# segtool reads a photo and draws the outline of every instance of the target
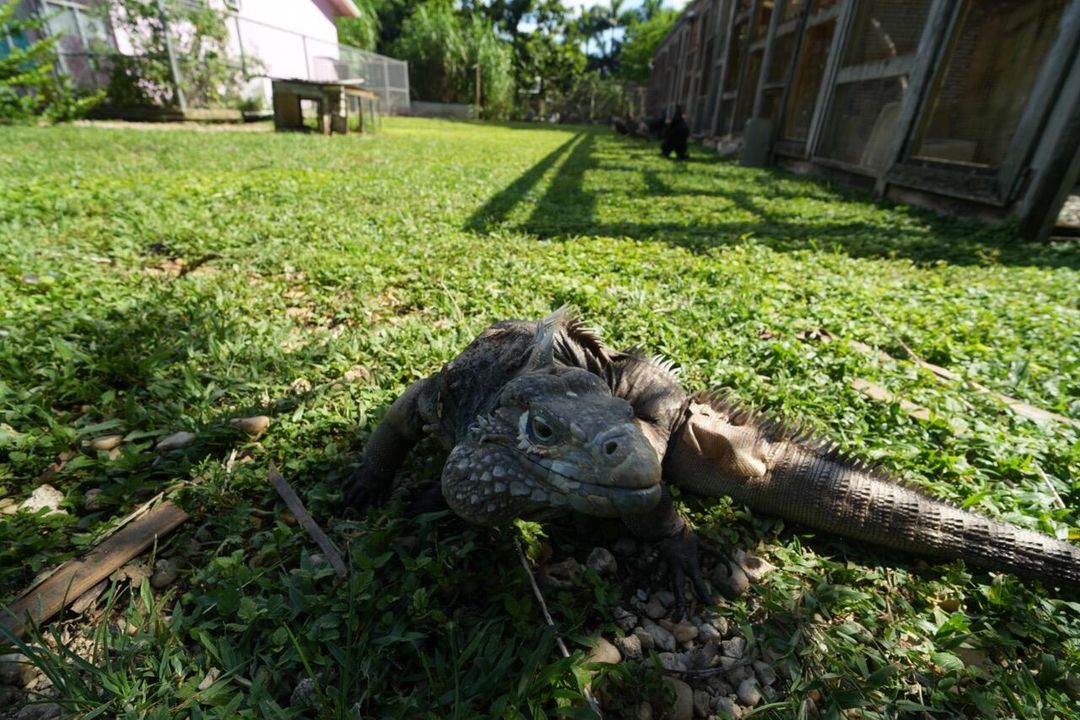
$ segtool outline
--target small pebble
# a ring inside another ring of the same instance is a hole
[[[751,583],[759,583],[770,573],[775,570],[775,566],[770,563],[742,550],[737,550],[734,554],[734,560],[743,571]]]
[[[675,691],[676,699],[673,707],[671,710],[671,716],[673,720],[691,720],[693,717],[693,691],[688,684],[677,678],[664,676],[663,680]]]
[[[602,576],[612,576],[616,574],[617,570],[617,564],[616,559],[610,551],[602,547],[595,547],[590,553],[586,561],[587,567],[595,571]]]
[[[621,659],[620,651],[610,642],[602,637],[598,637],[590,650],[586,656],[586,662],[592,663],[611,664],[618,664]]]
[[[197,687],[199,692],[203,692],[210,688],[216,681],[221,674],[221,670],[215,667],[211,667]]]
[[[655,642],[651,634],[642,627],[636,627],[633,631],[633,635],[638,638],[640,644],[643,651],[653,650],[655,647]]]
[[[158,441],[154,449],[160,452],[165,452],[186,447],[191,444],[196,440],[197,436],[193,433],[185,431],[180,431],[167,436]]]
[[[97,451],[103,451],[108,452],[118,447],[123,441],[123,435],[115,434],[102,436],[92,439],[89,443],[90,449]]]
[[[674,652],[676,648],[675,640],[671,633],[660,626],[645,620],[643,626],[646,631],[652,638],[655,646],[658,650],[670,652]]]
[[[263,415],[249,417],[232,419],[229,423],[251,438],[256,438],[262,435],[267,429],[271,422],[270,417]]]
[[[629,632],[637,625],[638,621],[637,616],[621,607],[616,607],[613,612],[613,617],[617,625],[624,631]]]
[[[724,656],[733,658],[740,659],[744,656],[746,648],[746,640],[742,637],[737,636],[721,642],[721,651]]]
[[[61,717],[62,713],[62,707],[56,703],[37,703],[25,705],[14,717],[15,720],[51,720]]]
[[[705,718],[709,715],[712,705],[711,697],[707,691],[703,690],[694,690],[693,695],[693,703],[695,716],[701,718]]]
[[[720,718],[729,718],[736,719],[741,717],[742,713],[741,709],[732,698],[727,695],[722,695],[716,699],[714,709]]]
[[[635,720],[653,720],[654,716],[652,706],[647,702],[643,701],[637,705],[635,712]]]
[[[694,640],[699,634],[699,630],[689,622],[683,621],[674,625],[670,630],[676,641],[680,643],[684,643]]]
[[[670,591],[666,590],[662,590],[655,593],[654,597],[659,600],[664,607],[669,608],[673,606],[675,601],[674,594]]]
[[[711,577],[714,585],[726,599],[735,599],[746,593],[749,588],[750,582],[743,569],[734,563],[721,562],[716,565]]]
[[[60,503],[64,500],[64,494],[49,484],[44,484],[37,487],[28,498],[21,503],[18,509],[30,512],[35,512],[42,509],[48,509],[48,514],[63,513],[59,508]]]
[[[776,681],[777,677],[775,672],[771,666],[767,663],[759,660],[753,663],[754,670],[761,684],[765,686],[772,686]]]
[[[747,707],[754,707],[760,702],[761,696],[756,679],[752,678],[747,678],[740,683],[737,690],[737,696],[741,704]]]
[[[35,668],[26,656],[20,653],[12,653],[10,654],[0,655],[0,685],[21,687],[34,678],[36,674]]]
[[[179,573],[179,569],[174,561],[167,559],[161,559],[156,562],[154,571],[150,577],[150,583],[152,587],[159,590],[169,586],[175,581]]]
[[[679,656],[671,652],[660,652],[658,657],[664,669],[677,672],[683,672],[689,670]]]
[[[83,497],[83,505],[86,510],[91,511],[95,511],[103,509],[105,505],[102,489],[97,488],[93,488],[86,491]]]
[[[643,658],[643,650],[641,640],[638,635],[634,634],[615,638],[614,644],[623,658],[630,660],[637,660]]]
[[[19,508],[19,502],[16,498],[6,497],[1,499],[0,500],[0,515],[11,515],[16,513]]]
[[[711,644],[715,644],[721,642],[722,636],[718,630],[712,625],[708,623],[704,623],[698,628],[699,632],[699,638],[705,642]]]
[[[310,678],[303,678],[295,687],[290,697],[289,704],[290,707],[305,707],[313,704],[315,693],[315,686],[314,681]]]
[[[657,597],[653,596],[646,605],[645,612],[650,618],[657,620],[664,617],[667,613],[667,609],[660,601]]]

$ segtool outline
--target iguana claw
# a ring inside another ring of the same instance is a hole
[[[684,525],[676,534],[660,542],[660,549],[668,564],[675,600],[675,608],[672,617],[675,622],[682,620],[686,612],[685,579],[689,578],[696,596],[704,605],[713,605],[713,600],[711,594],[702,577],[699,560],[699,550],[713,551],[708,546],[700,541],[689,526]]]

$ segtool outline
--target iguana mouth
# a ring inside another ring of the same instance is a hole
[[[660,471],[659,465],[654,463],[654,467],[635,465],[630,468],[637,473],[612,473],[612,483],[604,484],[582,480],[559,471],[564,464],[569,468],[580,470],[580,466],[558,462],[544,463],[526,455],[519,456],[547,472],[542,476],[534,476],[533,480],[553,496],[561,496],[576,511],[595,516],[612,516],[645,512],[655,506],[661,496]]]

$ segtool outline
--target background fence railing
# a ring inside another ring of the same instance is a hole
[[[269,102],[269,84],[264,78],[300,79],[324,81],[362,79],[365,87],[379,95],[382,114],[409,113],[410,97],[408,66],[406,62],[233,13],[227,18],[230,57],[248,82],[245,95],[262,95]],[[113,31],[102,17],[81,4],[67,0],[40,0],[39,11],[46,18],[49,32],[59,36],[58,51],[60,69],[72,78],[76,85],[89,90],[105,89],[109,81],[109,59],[119,42]]]

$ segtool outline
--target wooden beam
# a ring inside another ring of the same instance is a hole
[[[764,50],[751,117],[756,118],[760,116],[762,108],[764,91],[775,53],[775,39],[781,16],[788,0],[776,0],[772,12],[764,41]]]
[[[269,470],[269,480],[271,484],[281,497],[292,514],[301,526],[306,530],[323,552],[339,577],[343,578],[347,576],[347,569],[339,553],[333,543],[307,511],[302,502],[272,463]]]
[[[842,63],[842,57],[847,47],[847,40],[855,13],[856,0],[844,0],[839,9],[833,8],[838,14],[832,44],[823,74],[822,80],[806,140],[806,157],[812,157],[816,154],[826,115],[833,98],[836,75]]]
[[[916,55],[906,55],[882,60],[861,65],[844,67],[837,72],[836,83],[841,84],[893,77],[910,74],[916,63]]]
[[[22,638],[30,628],[39,626],[90,589],[107,578],[116,570],[143,552],[188,519],[187,513],[170,501],[165,501],[94,547],[80,559],[70,561],[60,566],[41,582],[29,587],[7,610],[0,609],[0,624],[7,632]]]
[[[916,52],[916,57],[909,76],[909,83],[902,102],[892,140],[886,154],[887,160],[875,186],[876,193],[883,196],[889,187],[886,177],[890,169],[900,162],[907,146],[915,137],[926,98],[933,95],[936,85],[934,76],[938,63],[946,54],[943,50],[947,45],[947,41],[953,34],[959,13],[956,0],[934,0],[928,14],[927,21]]]
[[[1057,35],[1047,54],[1028,98],[1001,165],[1000,172],[1001,184],[1010,197],[1025,164],[1032,155],[1037,141],[1049,118],[1050,111],[1067,79],[1070,66],[1074,66],[1080,44],[1080,1],[1074,0],[1065,9],[1059,22]]]

